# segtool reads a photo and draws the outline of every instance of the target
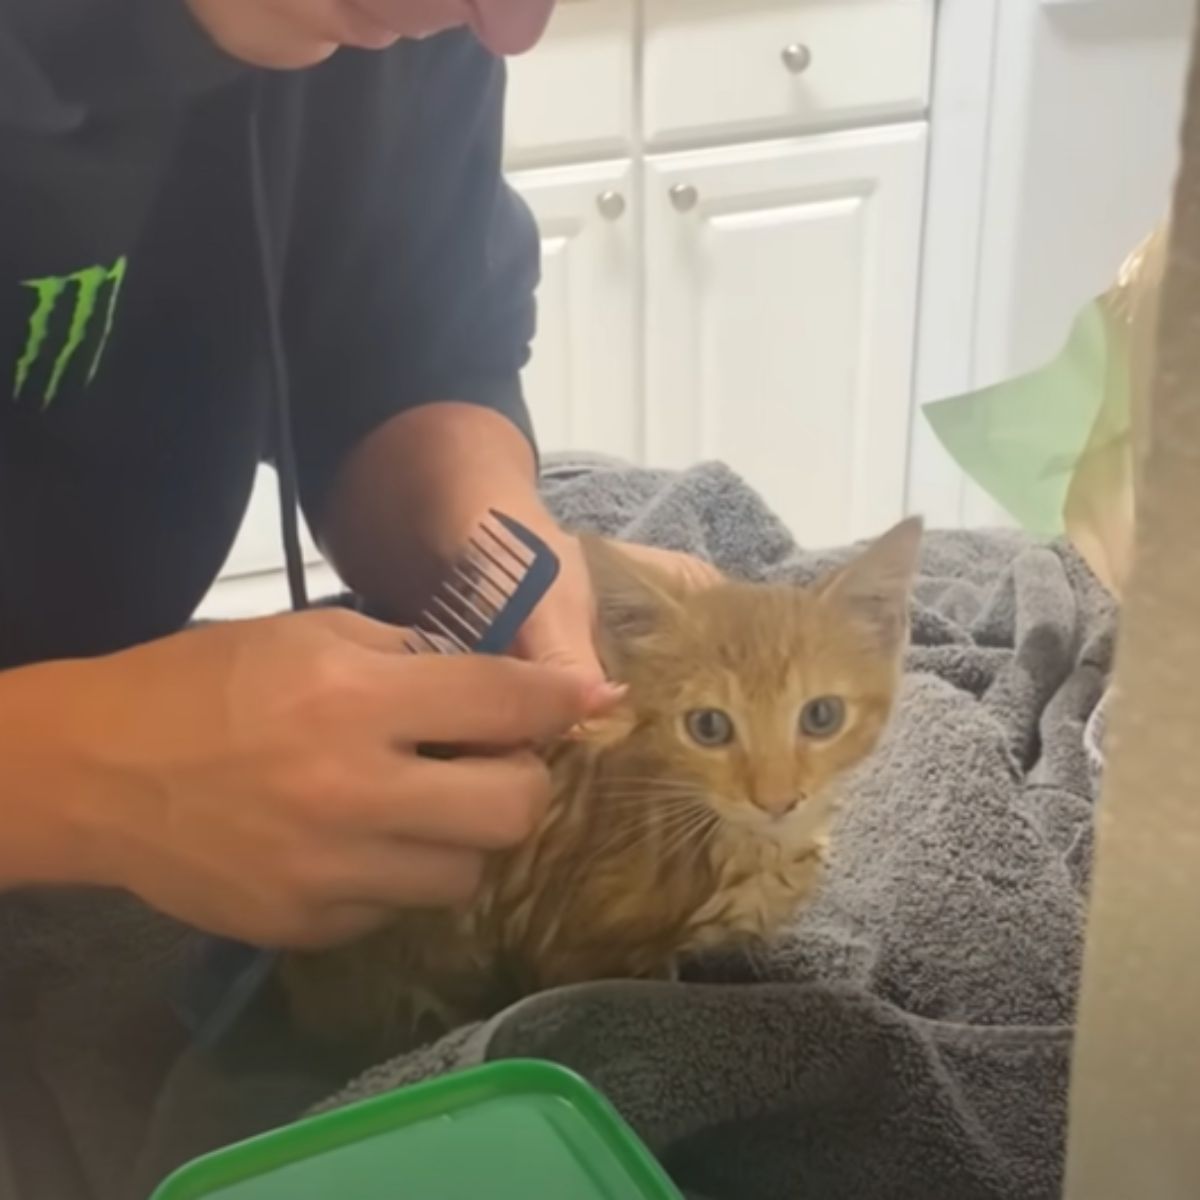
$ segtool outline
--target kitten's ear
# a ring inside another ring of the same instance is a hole
[[[601,628],[621,639],[637,639],[654,633],[679,616],[683,609],[679,585],[668,573],[648,564],[633,560],[612,543],[596,537],[585,536],[580,539],[596,598]]]
[[[921,517],[912,517],[893,527],[853,560],[818,585],[818,594],[829,602],[845,607],[876,630],[884,653],[897,654],[902,650],[907,635],[909,598],[917,568],[923,525]]]

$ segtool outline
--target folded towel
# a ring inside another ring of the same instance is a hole
[[[1103,591],[1068,547],[1039,545],[1015,533],[928,534],[914,605],[913,642],[901,708],[885,746],[855,781],[837,833],[830,879],[817,900],[767,953],[693,963],[683,984],[602,983],[531,998],[491,1022],[370,1072],[321,1107],[326,1108],[459,1066],[511,1056],[544,1056],[576,1068],[604,1089],[689,1190],[714,1200],[1006,1198],[1029,1200],[1059,1196],[1069,1044],[1079,962],[1093,799],[1082,731],[1103,689],[1111,653],[1112,609]],[[731,574],[754,579],[809,580],[848,552],[804,553],[749,487],[728,469],[710,464],[678,475],[629,469],[606,461],[550,460],[545,471],[548,502],[565,523],[703,555]]]
[[[715,957],[690,964],[681,983],[598,983],[532,997],[483,1025],[462,1029],[349,1083],[299,1053],[266,1017],[220,1060],[185,1052],[161,1091],[132,1195],[142,1199],[169,1166],[214,1145],[294,1117],[315,1103],[328,1107],[463,1066],[508,1056],[543,1056],[576,1068],[602,1088],[660,1155],[688,1193],[709,1200],[1048,1200],[1059,1195],[1068,1059],[1090,854],[1094,788],[1083,731],[1105,687],[1114,616],[1108,598],[1069,548],[1005,532],[927,534],[913,609],[913,641],[902,702],[886,744],[855,780],[838,827],[829,880],[816,900],[766,952]],[[96,1025],[97,995],[115,1000],[122,977],[166,978],[135,959],[138,945],[156,945],[163,962],[176,954],[169,937],[115,926],[95,896],[75,908],[66,951],[61,914],[52,922],[38,899],[0,910],[0,968],[18,948],[43,987],[37,1049],[54,1060],[54,1090],[99,1195],[107,1196],[142,1093],[118,1086],[116,1033],[145,1039],[151,1027],[136,1004],[122,1002],[120,1024]],[[548,460],[545,495],[567,524],[704,555],[726,571],[746,578],[805,581],[847,557],[848,549],[805,553],[746,483],[722,466],[706,465],[679,474],[632,469],[606,459]]]

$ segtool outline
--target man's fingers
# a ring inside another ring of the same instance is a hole
[[[589,631],[584,631],[589,635],[572,643],[566,638],[558,635],[555,630],[531,625],[522,635],[518,644],[522,657],[527,661],[573,674],[587,687],[594,688],[605,682],[605,674],[595,650]]]
[[[389,909],[454,907],[467,902],[475,895],[482,880],[485,859],[479,853],[440,846],[380,839],[365,839],[346,855],[336,869],[338,877],[331,881],[330,892],[346,903],[371,908]]]
[[[315,864],[312,872],[327,897],[300,916],[290,915],[282,924],[269,930],[261,940],[293,950],[318,950],[354,941],[394,921],[398,913],[407,909],[453,908],[469,903],[478,890],[483,876],[484,860],[480,853],[416,843],[392,842],[386,839],[363,839],[350,845],[341,845]]]
[[[356,902],[347,902],[324,907],[316,916],[309,917],[289,931],[289,936],[273,939],[285,949],[296,951],[319,951],[353,943],[387,926],[396,920],[396,908],[381,905]]]
[[[550,801],[551,781],[545,765],[533,754],[514,754],[503,757],[404,761],[403,790],[398,792],[394,783],[395,758],[380,765],[378,785],[354,805],[354,818],[361,823],[365,832],[385,833],[417,841],[484,851],[507,850],[532,836]]]
[[[375,655],[370,666],[372,701],[393,738],[407,744],[472,744],[484,746],[514,746],[544,742],[562,734],[595,706],[595,689],[573,673],[500,657],[419,655],[390,657]]]

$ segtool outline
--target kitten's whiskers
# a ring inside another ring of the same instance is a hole
[[[710,811],[702,810],[695,814],[695,819],[684,824],[681,830],[677,830],[672,838],[660,849],[660,854],[663,859],[680,857],[687,850],[692,849],[689,861],[694,860],[711,837],[716,825],[717,819]]]
[[[665,832],[669,835],[687,826],[698,816],[706,816],[692,804],[669,812],[654,822],[644,822],[623,826],[613,831],[604,841],[592,848],[580,867],[591,867],[601,860],[629,853],[642,848],[648,843],[660,841]]]
[[[659,795],[646,791],[638,791],[625,794],[613,794],[598,793],[596,799],[601,808],[606,811],[626,811],[652,807],[657,811],[664,812],[679,807],[690,807],[700,802],[700,795],[696,791],[663,795]]]

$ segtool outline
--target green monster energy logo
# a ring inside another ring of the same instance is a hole
[[[35,293],[36,303],[30,319],[25,347],[16,367],[14,398],[19,399],[29,384],[31,375],[42,359],[50,341],[53,321],[61,298],[73,289],[74,306],[64,338],[50,368],[50,373],[42,399],[42,409],[49,407],[58,395],[68,371],[77,353],[87,344],[105,287],[109,289],[100,337],[93,352],[86,379],[87,386],[94,382],[113,331],[118,300],[126,272],[127,258],[123,255],[111,267],[93,266],[68,275],[26,280],[20,285]]]

